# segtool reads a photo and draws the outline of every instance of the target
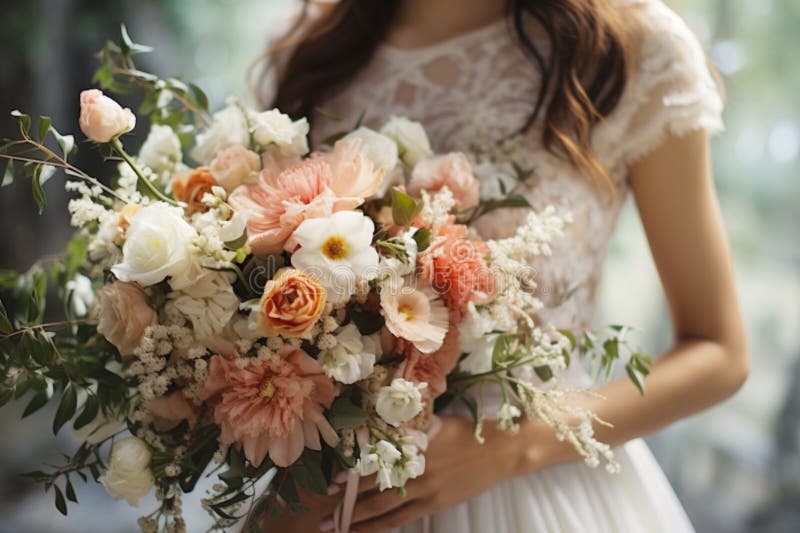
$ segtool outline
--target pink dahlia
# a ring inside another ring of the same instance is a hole
[[[433,400],[445,392],[447,388],[446,376],[457,366],[460,355],[460,337],[458,327],[450,325],[443,343],[437,351],[427,354],[420,351],[410,343],[405,345],[405,359],[398,369],[398,376],[410,381],[419,383],[424,382],[429,386],[421,391],[423,395],[427,400]]]
[[[302,350],[286,347],[276,358],[265,361],[253,361],[242,368],[220,356],[213,356],[210,362],[210,374],[202,394],[214,407],[214,418],[221,428],[221,437],[224,443],[240,445],[251,464],[260,465],[268,454],[276,466],[286,467],[294,463],[302,454],[304,447],[321,450],[320,433],[328,445],[335,446],[340,438],[323,415],[323,409],[329,408],[336,395],[335,386],[317,362]]]
[[[336,211],[354,209],[377,190],[382,180],[383,172],[375,169],[374,164],[359,154],[360,139],[338,141],[331,153],[314,155],[310,158],[298,162],[282,170],[271,164],[261,173],[258,184],[238,186],[230,196],[230,203],[234,208],[248,213],[248,243],[255,254],[275,254],[284,248],[291,250],[295,245],[290,238],[295,229],[306,219],[327,217]]]

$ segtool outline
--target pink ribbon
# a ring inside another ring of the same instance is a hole
[[[345,491],[343,499],[334,512],[335,533],[350,533],[354,509],[357,500],[360,475],[356,467],[347,471]],[[427,448],[427,444],[441,429],[442,421],[433,414],[430,426],[425,434],[415,435],[419,448],[424,452]],[[360,428],[356,436],[359,446],[367,446],[368,438],[365,428]],[[431,515],[426,515],[422,520],[422,533],[431,533]]]

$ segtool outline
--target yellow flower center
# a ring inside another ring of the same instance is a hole
[[[322,247],[323,254],[331,260],[340,260],[347,256],[347,243],[341,237],[333,236],[326,240]]]
[[[271,380],[267,380],[262,383],[259,390],[259,394],[261,399],[269,401],[274,395],[276,391],[276,387]]]
[[[403,315],[406,321],[410,321],[414,319],[414,311],[412,307],[408,305],[403,305],[398,308],[398,312]]]

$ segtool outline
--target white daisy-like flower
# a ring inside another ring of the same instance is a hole
[[[377,274],[379,258],[376,250],[371,246],[374,230],[374,222],[359,211],[340,211],[326,218],[306,219],[295,231],[292,237],[302,247],[293,254],[291,261],[293,266],[316,278],[328,291],[328,301],[334,304],[345,302],[354,294],[358,281],[374,278]]]
[[[383,288],[380,293],[381,313],[386,320],[386,326],[393,335],[404,339],[412,343],[420,352],[431,353],[440,348],[444,340],[448,327],[448,314],[447,309],[443,302],[429,289],[420,290],[409,286],[392,286]]]

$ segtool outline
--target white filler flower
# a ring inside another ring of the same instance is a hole
[[[137,506],[140,499],[148,494],[153,487],[154,479],[149,467],[151,456],[151,452],[147,444],[141,439],[131,436],[118,441],[112,446],[107,471],[99,480],[114,499],[125,499],[129,505]]]
[[[170,275],[178,282],[173,284],[173,288],[177,289],[193,266],[191,244],[197,237],[196,231],[184,220],[181,210],[162,203],[155,203],[141,209],[134,217],[126,233],[122,262],[113,266],[111,270],[121,281],[134,281],[143,286],[149,286],[160,282]]]
[[[376,411],[382,419],[392,426],[397,427],[413,418],[423,410],[421,390],[427,387],[427,383],[416,383],[400,378],[395,378],[389,386],[382,387],[377,394],[376,405]]]
[[[155,172],[159,173],[173,169],[177,163],[181,161],[182,157],[181,145],[180,140],[173,130],[169,126],[154,124],[151,128],[147,138],[143,144],[140,151],[139,156],[140,161]]]
[[[249,145],[249,132],[246,117],[238,105],[232,104],[214,114],[211,126],[197,136],[195,146],[191,153],[192,158],[203,165],[208,165],[221,150],[237,145],[244,146]]]
[[[325,218],[307,219],[293,232],[293,237],[302,247],[293,254],[291,261],[293,266],[316,278],[327,289],[328,301],[335,304],[344,302],[353,294],[359,281],[373,279],[377,274],[379,258],[375,249],[371,246],[374,229],[374,222],[359,211],[341,211]]]

